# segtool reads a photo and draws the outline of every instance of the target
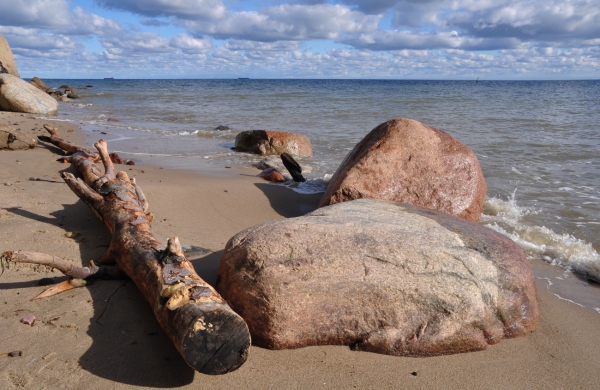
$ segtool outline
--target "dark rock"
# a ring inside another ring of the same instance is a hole
[[[127,160],[126,165],[135,165],[135,162],[131,160]]]
[[[120,120],[113,118],[108,118],[107,121],[110,122],[120,122]]]
[[[120,156],[116,153],[110,153],[109,156],[113,164],[123,164],[123,161]]]
[[[225,131],[230,130],[230,127],[222,125],[220,125],[215,128],[215,129],[221,131]]]
[[[72,99],[76,99],[80,98],[80,97],[77,90],[74,88],[65,88],[65,93],[68,98]]]
[[[385,199],[434,209],[472,221],[477,221],[481,213],[487,189],[484,177],[476,156],[470,149],[443,131],[410,119],[401,118],[389,121],[378,126],[362,139],[347,156],[331,179],[327,189],[320,203],[323,206],[360,198],[370,198]]]
[[[291,175],[295,182],[305,182],[306,180],[302,174],[302,169],[300,165],[292,156],[287,153],[282,153],[280,156],[283,164]]]
[[[69,89],[71,88],[67,85],[62,85],[58,88],[63,89]]]
[[[237,135],[235,142],[235,147],[240,150],[249,152],[261,155],[280,154],[285,152],[295,156],[307,157],[312,156],[312,147],[309,139],[305,136],[300,134],[266,130],[252,130],[242,132]]]
[[[526,335],[535,329],[539,315],[535,282],[530,263],[519,246],[506,237],[481,225],[443,213],[411,205],[372,199],[360,199],[319,209],[305,216],[269,222],[244,230],[229,240],[221,259],[217,289],[230,305],[248,323],[254,345],[274,349],[295,348],[313,345],[350,345],[353,349],[393,355],[429,356],[481,350],[506,338]]]

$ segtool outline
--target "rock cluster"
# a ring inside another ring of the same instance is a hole
[[[386,199],[434,209],[472,221],[477,221],[481,213],[487,189],[484,177],[476,156],[470,149],[443,131],[410,119],[402,118],[389,121],[378,126],[362,139],[347,156],[331,179],[319,206],[324,206],[355,199],[364,198]]]
[[[506,338],[525,335],[535,329],[539,315],[534,278],[531,267],[522,250],[508,238],[478,224],[443,213],[410,205],[374,199],[361,199],[322,208],[303,217],[269,222],[241,231],[228,242],[221,260],[217,289],[228,302],[247,322],[255,345],[276,349],[332,344],[350,346],[354,349],[393,355],[426,356],[481,350]]]

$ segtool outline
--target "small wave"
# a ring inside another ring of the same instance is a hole
[[[307,195],[321,193],[325,192],[327,187],[328,181],[321,179],[310,179],[304,182],[295,182],[290,180],[281,184],[284,186],[293,190],[298,193]],[[287,174],[283,176],[286,176],[290,177]]]
[[[496,198],[487,198],[484,207],[484,212],[481,217],[480,222],[486,226],[510,238],[518,244],[528,256],[544,260],[552,264],[584,275],[590,278],[600,281],[600,254],[594,249],[592,245],[569,234],[559,234],[544,226],[531,226],[523,223],[522,218],[527,215],[540,212],[538,210],[517,205],[515,197],[516,191],[506,201]]]

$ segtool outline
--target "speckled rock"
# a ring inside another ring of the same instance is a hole
[[[19,133],[11,130],[5,126],[0,126],[0,149],[17,150],[30,149],[34,148],[37,144],[37,139],[31,136]]]
[[[425,208],[383,200],[361,199],[322,208],[302,217],[268,222],[242,231],[227,242],[220,265],[217,289],[230,305],[247,322],[255,345],[275,349],[295,348],[314,345],[349,345],[354,349],[393,355],[429,356],[481,350],[506,338],[525,335],[535,329],[539,315],[535,282],[531,267],[522,250],[510,239],[479,224]]]
[[[9,74],[0,74],[0,110],[18,112],[47,115],[54,115],[57,113],[58,105],[57,101],[49,95],[23,80]]]
[[[0,34],[0,60],[3,64],[4,67],[8,70],[9,74],[14,75],[12,76],[20,77],[14,58],[14,56],[6,39]]]
[[[306,157],[312,156],[312,147],[309,139],[305,136],[301,134],[267,130],[252,130],[241,132],[236,136],[235,147],[240,150],[262,155],[280,154],[285,152],[295,156]]]
[[[487,189],[484,177],[476,156],[470,149],[443,131],[410,119],[401,118],[389,121],[378,126],[362,139],[347,156],[331,179],[327,189],[320,203],[323,206],[360,198],[370,198],[383,199],[412,204],[440,211],[472,221],[477,221],[481,214]]]

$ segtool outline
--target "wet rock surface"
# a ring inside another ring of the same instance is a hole
[[[296,156],[305,157],[312,156],[312,147],[309,139],[305,136],[301,134],[267,130],[252,130],[241,132],[236,136],[235,147],[239,150],[262,155],[268,155],[286,153]]]
[[[470,149],[443,131],[410,119],[402,118],[389,121],[378,126],[362,139],[347,156],[333,176],[319,206],[324,206],[355,199],[364,198],[384,199],[407,203],[440,211],[472,221],[477,221],[481,214],[487,189],[484,177],[476,156]]]

